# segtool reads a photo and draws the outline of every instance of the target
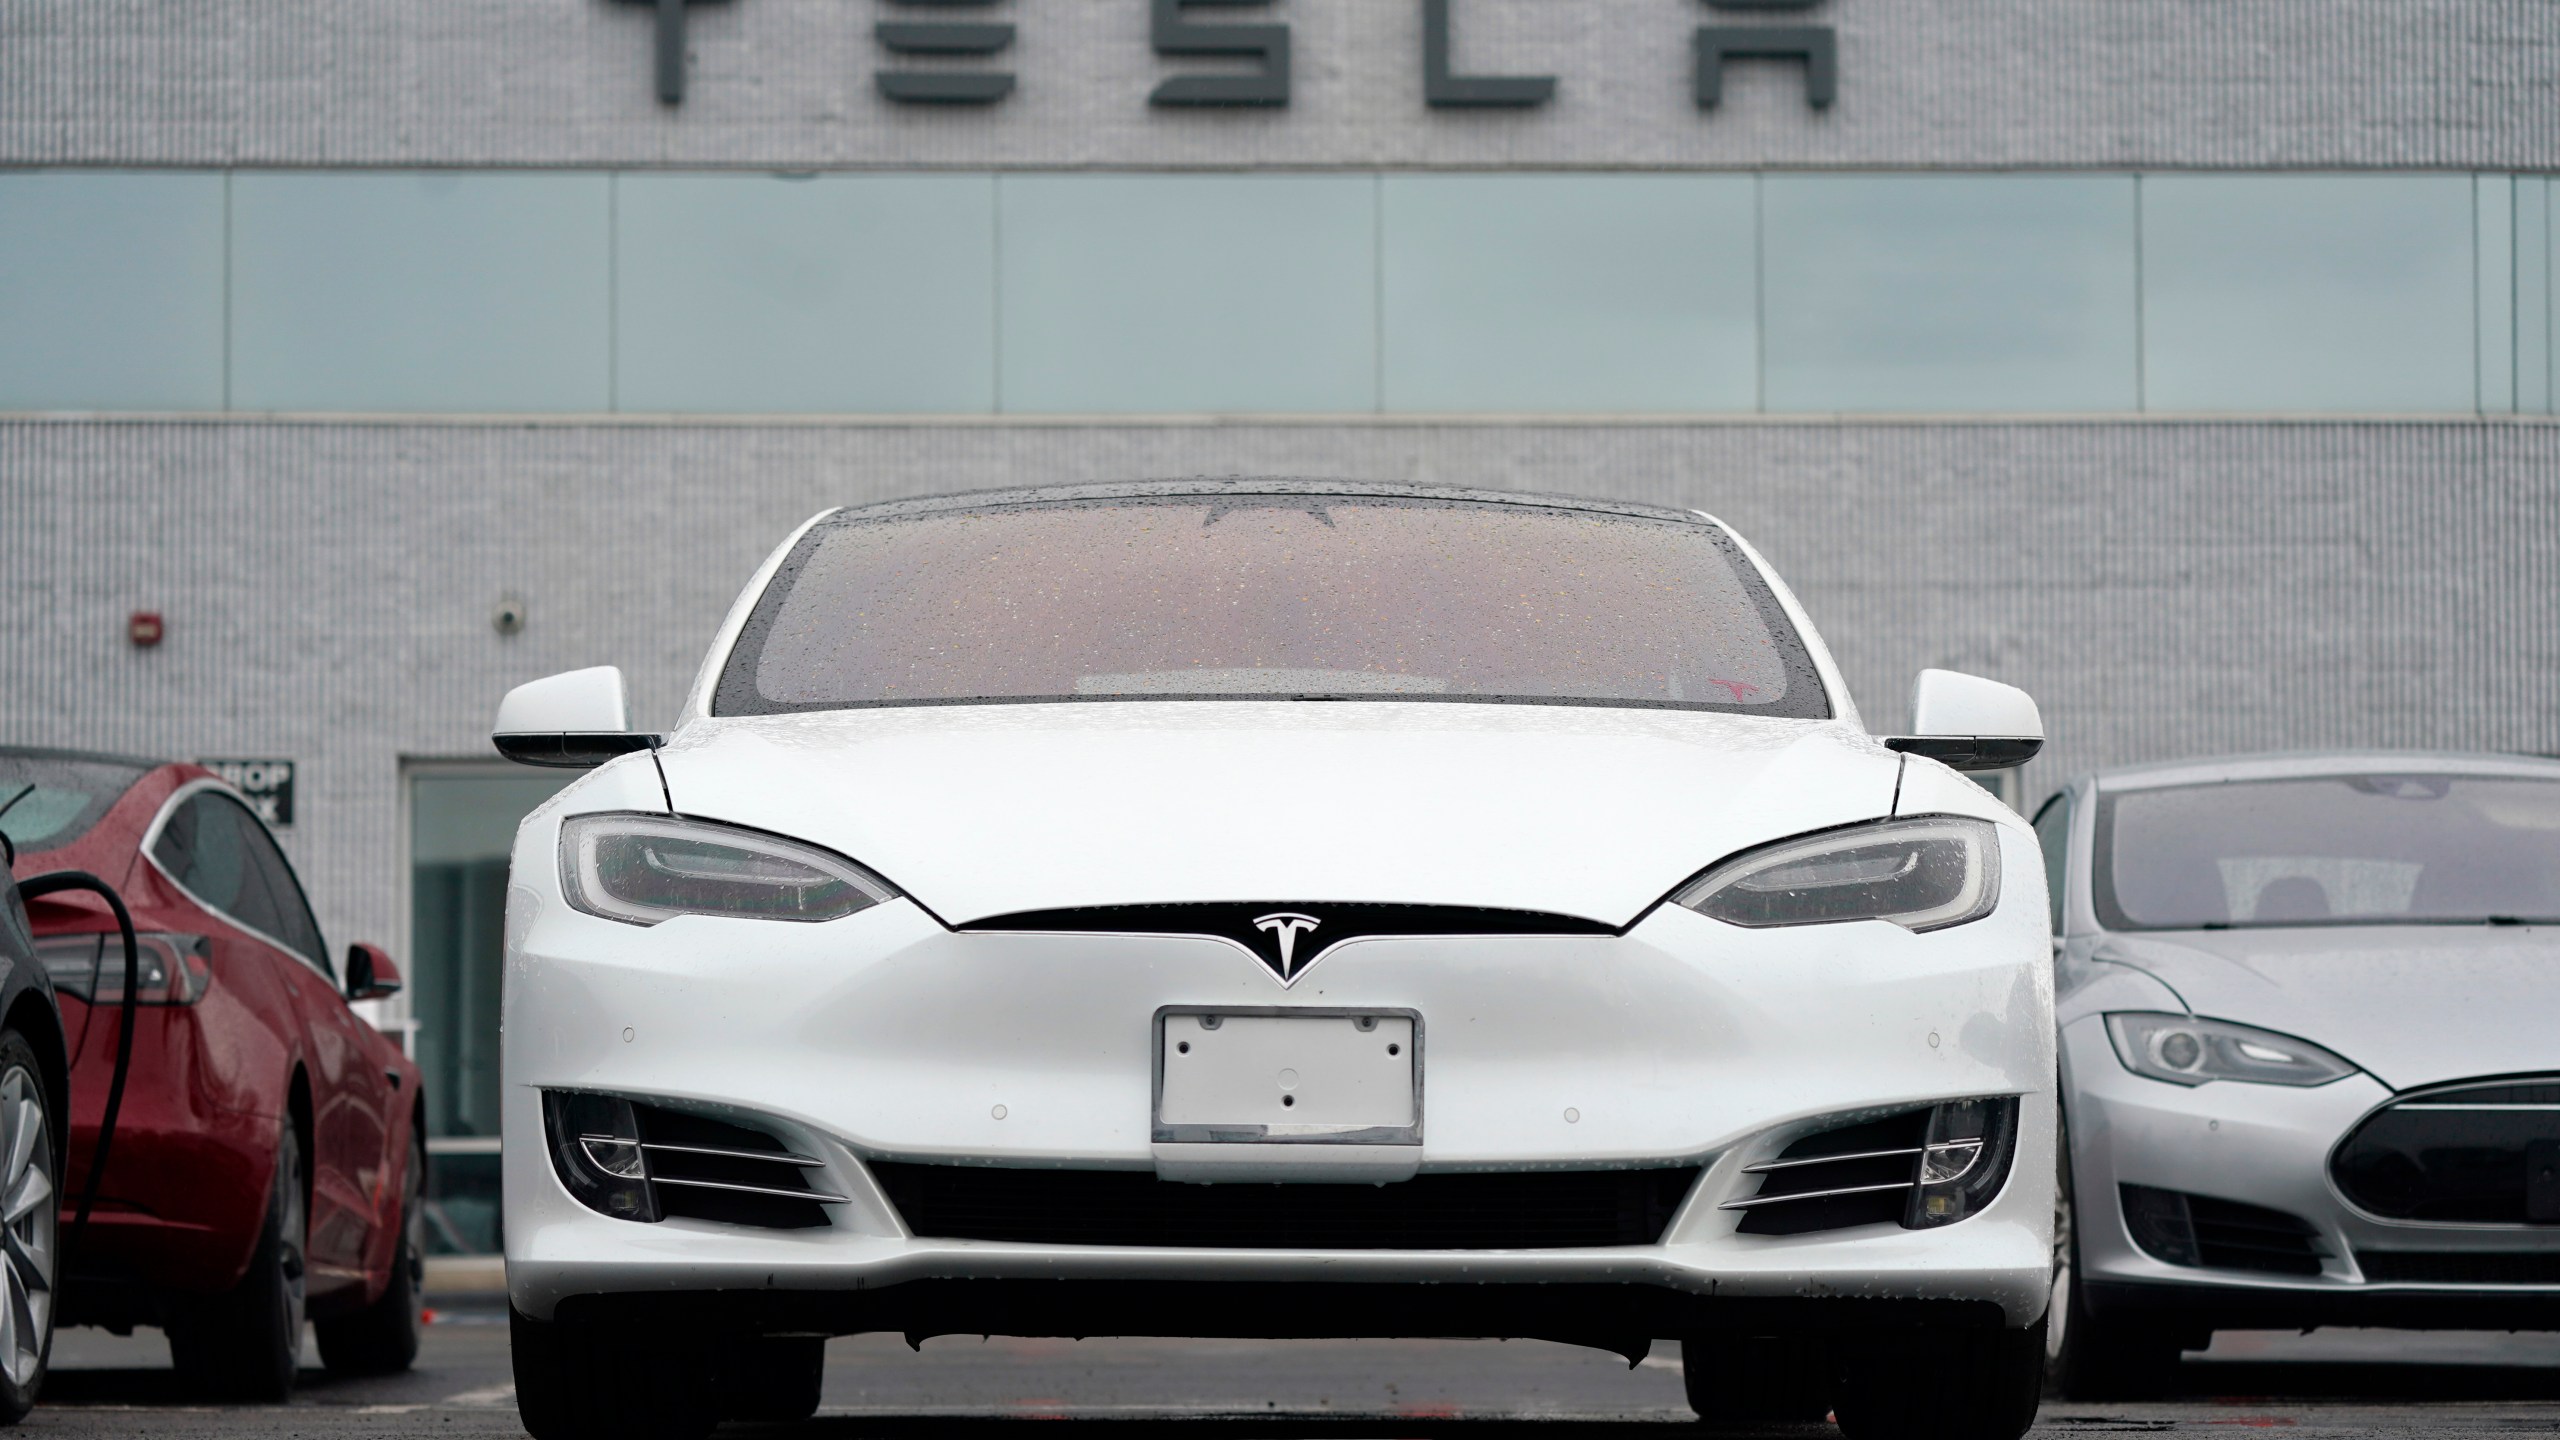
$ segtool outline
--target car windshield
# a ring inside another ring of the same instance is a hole
[[[1718,526],[1676,519],[1466,500],[1294,494],[1117,498],[1022,503],[822,522],[800,541],[758,603],[716,689],[715,713],[745,715],[894,704],[1159,699],[1334,699],[1512,701],[1677,707],[1814,719],[1831,713],[1804,644],[1754,567]]]
[[[0,751],[0,829],[20,852],[57,849],[77,841],[145,771],[140,767],[110,760]]]
[[[2102,798],[2098,818],[2094,892],[2102,922],[2113,929],[2177,929],[2322,925],[2515,923],[2560,920],[2560,781],[2412,772],[2241,782],[2120,792]]]

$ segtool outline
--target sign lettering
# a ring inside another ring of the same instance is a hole
[[[1699,28],[1695,37],[1695,94],[1698,107],[1709,110],[1721,104],[1724,63],[1732,58],[1799,59],[1805,62],[1807,102],[1816,109],[1827,108],[1837,96],[1836,32],[1825,26],[1765,26],[1719,25]],[[1724,11],[1795,11],[1813,8],[1822,0],[1706,0],[1711,7]]]
[[[1556,93],[1557,81],[1553,76],[1492,78],[1458,76],[1453,72],[1451,54],[1452,0],[1424,0],[1425,68],[1426,103],[1441,108],[1528,108],[1546,104]]]
[[[290,828],[294,820],[294,792],[295,762],[289,759],[207,759],[196,762],[239,791],[262,821],[273,828]]]
[[[1127,0],[1148,5],[1149,39],[1155,54],[1170,59],[1210,58],[1254,63],[1242,73],[1176,75],[1161,82],[1146,97],[1154,108],[1287,107],[1292,99],[1292,27],[1275,17],[1283,0]],[[1695,103],[1704,111],[1721,106],[1727,65],[1745,59],[1802,63],[1808,106],[1826,110],[1837,97],[1839,61],[1836,31],[1829,25],[1753,21],[1697,26],[1692,39]],[[959,14],[991,11],[1004,0],[882,0],[892,15],[874,23],[874,39],[896,61],[985,61],[1011,50],[1017,37],[1014,23]],[[1453,55],[1460,0],[1421,0],[1423,99],[1433,109],[1528,109],[1546,105],[1559,91],[1554,75],[1491,76],[1459,74]],[[997,104],[1015,92],[1018,77],[1011,71],[938,64],[916,67],[894,62],[874,75],[881,96],[902,104],[981,106]],[[655,70],[658,98],[669,106],[682,104],[686,81],[686,21],[690,8],[729,0],[614,0],[617,4],[650,6],[656,21]],[[1715,12],[1770,17],[1817,9],[1827,0],[1703,0]],[[1212,22],[1199,11],[1260,11],[1261,23]]]
[[[885,49],[899,56],[992,56],[1010,48],[1016,36],[1013,24],[984,21],[882,21],[875,25],[875,37]],[[875,76],[881,93],[891,100],[908,103],[991,105],[1013,92],[1016,77],[1009,72],[945,70],[882,70]],[[902,5],[941,8],[984,8],[998,0],[892,0]]]
[[[651,5],[656,11],[655,71],[658,99],[668,106],[680,105],[684,97],[686,73],[686,20],[688,5],[699,3],[726,3],[726,0],[621,0],[627,4]]]
[[[1181,77],[1165,81],[1150,94],[1149,104],[1161,107],[1285,106],[1289,102],[1291,73],[1291,34],[1287,24],[1205,24],[1185,18],[1188,9],[1269,5],[1272,0],[1152,0],[1152,44],[1162,56],[1223,56],[1259,59],[1259,74]]]

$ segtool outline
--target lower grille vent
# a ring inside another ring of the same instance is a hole
[[[2357,1250],[2356,1258],[2368,1282],[2391,1283],[2560,1286],[2560,1251],[2528,1252],[2418,1252]]]
[[[1755,1235],[1792,1235],[1874,1224],[1898,1224],[1904,1219],[1926,1144],[1930,1111],[1917,1110],[1875,1121],[1825,1131],[1796,1140],[1772,1160],[1745,1168],[1763,1177],[1757,1193],[1724,1206],[1745,1211],[1737,1231]]]
[[[2243,1203],[2125,1184],[2120,1187],[2128,1227],[2138,1246],[2155,1258],[2177,1265],[2308,1276],[2321,1274],[2327,1249],[2313,1226],[2290,1213]]]
[[[1595,1247],[1656,1244],[1699,1174],[1699,1169],[1424,1175],[1388,1185],[1231,1183],[1205,1186],[1161,1181],[1147,1171],[1043,1170],[874,1161],[869,1167],[912,1232],[923,1237],[1035,1243],[1143,1247],[1467,1250]]]
[[[822,1162],[789,1152],[777,1139],[760,1131],[655,1106],[635,1105],[647,1177],[663,1215],[774,1229],[814,1228],[829,1224],[823,1205],[844,1200],[813,1185],[810,1178]]]

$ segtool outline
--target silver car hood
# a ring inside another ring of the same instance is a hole
[[[1120,702],[881,709],[693,721],[672,737],[660,760],[677,810],[812,840],[874,868],[950,924],[1045,908],[1198,901],[1393,902],[1534,910],[1624,925],[1701,867],[1759,841],[1890,814],[1900,757],[1845,724],[1680,711],[1430,703]]]
[[[2195,1013],[2288,1033],[2329,1048],[2397,1090],[2475,1076],[2560,1070],[2560,927],[2369,926],[2187,932],[2109,936],[2095,957],[2141,969],[2171,987]]]

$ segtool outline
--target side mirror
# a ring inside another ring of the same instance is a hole
[[[403,987],[403,978],[396,964],[382,947],[367,942],[350,945],[345,962],[345,987],[349,1001],[382,999],[399,993]]]
[[[2044,733],[2038,706],[2023,690],[1984,678],[1940,669],[1921,671],[1913,688],[1913,734],[1885,738],[1888,748],[1938,760],[1960,771],[1992,771],[2017,767],[2032,759],[2043,747]]]
[[[502,755],[516,762],[552,768],[591,768],[622,754],[655,747],[661,737],[631,732],[623,676],[617,667],[602,666],[550,676],[514,688],[501,701],[493,727],[493,744]]]

